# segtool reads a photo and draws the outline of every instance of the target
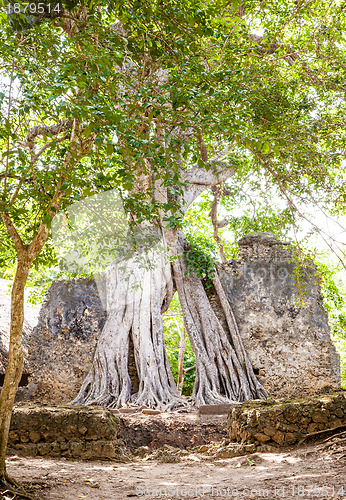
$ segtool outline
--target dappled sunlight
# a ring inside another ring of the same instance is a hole
[[[330,490],[345,478],[344,465],[333,457],[321,464],[314,445],[309,445],[305,448],[282,452],[260,453],[224,460],[212,461],[193,453],[189,456],[194,459],[187,461],[183,456],[183,461],[176,463],[163,463],[158,460],[145,462],[138,460],[126,463],[92,461],[88,462],[40,458],[8,457],[8,470],[19,481],[28,479],[33,482],[42,478],[49,488],[42,490],[42,500],[74,500],[79,497],[96,499],[119,499],[134,495],[140,488],[150,491],[178,488],[198,489],[204,488],[205,496],[200,497],[208,500],[214,498],[210,492],[230,488],[238,491],[259,490],[272,492],[284,490],[290,492],[302,485],[306,488],[323,488]],[[306,457],[306,451],[312,452]],[[191,498],[200,498],[196,495]]]
[[[271,462],[278,464],[285,463],[294,464],[302,461],[302,457],[295,457],[288,454],[279,453],[279,452],[277,453],[262,453],[259,455],[264,461]]]

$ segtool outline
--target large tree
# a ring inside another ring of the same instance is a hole
[[[121,128],[128,141],[135,140],[134,132],[139,126],[133,114],[136,103],[134,95],[134,107],[123,112],[117,108],[117,90],[120,86],[125,96],[130,87],[126,87],[126,74],[117,74],[116,65],[123,64],[128,40],[111,25],[100,28],[99,23],[102,13],[91,11],[82,4],[74,16],[67,7],[38,16],[34,4],[30,4],[30,14],[9,10],[11,27],[6,16],[1,16],[1,126],[0,133],[1,155],[0,178],[1,255],[3,263],[10,256],[16,255],[16,272],[12,286],[10,340],[6,373],[0,397],[0,483],[8,488],[9,479],[6,474],[5,455],[13,403],[23,367],[22,331],[23,323],[24,289],[32,265],[54,260],[50,251],[41,252],[49,236],[50,225],[57,212],[75,201],[112,187],[111,182],[126,184],[128,173],[118,165],[112,166],[113,144],[116,124],[122,123]]]
[[[326,53],[321,56],[321,42],[330,50],[330,30],[338,21],[328,4],[319,7],[324,25],[323,31],[315,28],[313,40],[310,34],[316,20],[312,16],[311,6],[283,4],[279,7],[248,2],[240,6],[208,6],[195,13],[188,23],[196,29],[185,41],[188,57],[176,59],[174,51],[157,64],[157,58],[151,56],[151,47],[157,46],[156,29],[160,29],[160,43],[171,33],[159,18],[145,26],[146,45],[138,52],[138,44],[129,45],[127,56],[131,60],[133,87],[143,92],[143,72],[147,71],[155,97],[138,111],[144,124],[141,132],[148,141],[158,141],[155,158],[144,154],[145,163],[139,183],[133,185],[131,196],[150,192],[151,203],[157,206],[157,220],[172,256],[172,275],[166,262],[153,272],[133,267],[133,263],[113,267],[108,278],[119,285],[113,292],[112,301],[124,305],[110,314],[98,344],[93,364],[74,403],[101,404],[116,406],[129,402],[167,408],[179,403],[180,399],[172,380],[164,350],[161,315],[169,303],[174,287],[178,291],[185,323],[196,358],[196,380],[193,395],[198,404],[257,398],[266,394],[256,378],[242,345],[235,320],[216,271],[213,283],[227,319],[228,330],[223,328],[211,307],[201,281],[195,273],[188,273],[183,257],[187,245],[178,227],[190,205],[206,189],[220,184],[250,164],[254,172],[264,169],[268,182],[274,182],[294,210],[292,191],[313,199],[317,189],[336,180],[340,174],[338,167],[338,152],[328,135],[334,126],[335,96],[342,97],[333,81],[334,75],[322,76]],[[130,335],[134,343],[137,369],[140,380],[139,392],[132,395],[127,369],[128,347]],[[141,32],[141,15],[135,22],[123,13],[118,13],[124,33]],[[129,272],[143,286],[139,289],[129,286],[123,287]],[[179,4],[175,4],[176,14],[173,25],[187,28],[179,18]],[[130,172],[133,165],[129,160],[126,167]],[[176,44],[181,34],[178,30],[177,38],[173,37]],[[120,138],[120,148],[125,147]],[[127,300],[122,302],[125,293]]]

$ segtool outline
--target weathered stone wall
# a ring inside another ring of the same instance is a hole
[[[38,323],[30,337],[29,354],[27,360],[30,384],[34,388],[27,397],[31,400],[43,402],[65,403],[74,399],[77,395],[83,381],[91,366],[97,341],[105,323],[107,316],[100,299],[95,281],[87,278],[75,278],[69,281],[59,280],[52,283],[40,312]],[[139,383],[135,365],[132,342],[130,342],[129,369],[133,392],[137,392]]]
[[[14,407],[9,436],[9,450],[25,455],[33,456],[40,455],[59,456],[83,459],[113,459],[121,457],[123,452],[123,444],[118,438],[120,422],[110,411],[102,407],[68,406],[57,406],[27,403],[20,403]]]
[[[227,416],[201,416],[195,413],[191,414],[172,413],[168,415],[160,412],[153,414],[145,414],[145,409],[132,413],[126,413],[95,406],[72,406],[22,402],[14,406],[9,437],[9,448],[11,453],[33,456],[50,456],[89,459],[121,459],[126,458],[128,452],[135,452],[143,447],[153,450],[167,446],[172,446],[176,449],[187,449],[227,438],[227,432],[226,428]]]
[[[323,308],[319,282],[312,262],[300,270],[300,282],[296,279],[297,267],[293,253],[286,244],[277,241],[272,233],[258,233],[242,238],[239,242],[239,258],[219,267],[220,277],[233,308],[244,344],[256,374],[271,396],[278,397],[297,397],[340,388],[340,358],[331,340],[327,313]],[[224,322],[220,304],[212,290],[209,294],[220,319]]]
[[[106,320],[106,315],[99,297],[95,281],[84,278],[76,278],[69,281],[57,280],[51,286],[40,312],[38,323],[30,337],[30,343],[28,357],[28,367],[30,378],[36,389],[30,397],[36,401],[62,403],[72,400],[77,394],[84,378],[90,369],[97,340]]]
[[[303,400],[273,400],[245,402],[233,407],[229,414],[228,421],[228,433],[231,440],[249,444],[252,443],[256,445],[266,443],[266,445],[290,445],[296,443],[304,436],[311,433],[340,426],[346,423],[346,392],[325,395]]]

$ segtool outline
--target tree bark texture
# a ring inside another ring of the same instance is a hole
[[[22,375],[23,367],[23,352],[22,333],[24,318],[24,290],[30,267],[27,257],[23,256],[18,258],[17,270],[13,284],[11,299],[11,315],[10,340],[6,372],[4,381],[0,396],[0,482],[6,484],[8,480],[6,473],[5,457],[12,411],[16,393]]]
[[[188,273],[183,256],[183,252],[186,245],[184,237],[180,234],[178,240],[178,254],[180,258],[175,259],[173,263],[175,285],[177,289],[189,338],[196,357],[196,378],[193,393],[193,397],[197,405],[225,403],[232,401],[241,401],[267,397],[267,393],[258,381],[254,373],[250,362],[246,354],[232,310],[216,272],[214,285],[220,299],[227,321],[229,332],[225,331],[211,306],[202,283],[195,273]]]
[[[168,306],[173,294],[173,286],[169,262],[165,253],[153,250],[150,256],[152,265],[148,268],[139,265],[136,256],[125,262],[114,262],[106,273],[107,301],[108,317],[97,346],[92,366],[73,404],[94,404],[117,407],[130,403],[140,406],[157,407],[168,410],[182,403],[172,375],[166,352],[163,332],[162,313]],[[132,336],[136,366],[139,379],[139,392],[131,395],[131,383],[128,371],[129,339]]]

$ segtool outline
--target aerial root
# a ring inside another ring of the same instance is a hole
[[[299,441],[297,446],[299,446],[307,439],[311,437],[318,437],[329,432],[332,433],[337,430],[344,428],[346,428],[346,424],[343,424],[335,427],[329,428],[323,430],[317,431],[310,433],[307,434]]]
[[[18,482],[6,474],[4,478],[0,479],[0,498],[5,498],[4,495],[9,494],[13,495],[13,499],[20,498],[27,500],[34,500],[34,497],[29,493],[24,490]]]

